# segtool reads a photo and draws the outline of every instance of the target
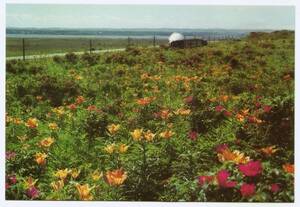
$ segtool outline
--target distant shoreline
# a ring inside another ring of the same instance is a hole
[[[219,39],[226,37],[230,37],[239,38],[247,35],[253,31],[262,31],[262,30],[239,30],[209,29],[166,29],[168,28],[162,29],[49,29],[27,28],[6,28],[6,33],[7,37],[16,38],[93,38],[124,39],[130,37],[130,38],[145,39],[153,38],[154,36],[158,39],[167,39],[173,32],[177,32],[181,33],[187,37],[200,37],[210,39],[208,38],[213,37]],[[269,32],[269,30],[263,30]]]
[[[40,34],[6,34],[6,37],[9,38],[43,38],[48,39],[46,38],[61,39],[65,39],[63,38],[70,39],[78,39],[82,38],[84,39],[88,38],[97,39],[127,39],[129,36],[129,38],[140,39],[152,39],[154,36],[154,35],[146,35],[138,36],[134,35],[130,36],[122,35],[102,35],[104,36],[98,35],[62,35]],[[155,35],[155,37],[155,38],[160,39],[167,39],[168,37],[169,36]]]

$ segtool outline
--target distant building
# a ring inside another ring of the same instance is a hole
[[[174,32],[174,33],[171,34],[169,38],[169,45],[174,48],[189,48],[202,46],[207,45],[207,41],[202,39],[196,38],[190,39],[186,39],[182,34]]]

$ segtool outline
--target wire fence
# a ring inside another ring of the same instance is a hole
[[[153,37],[143,38],[132,37],[122,38],[7,38],[6,43],[6,51],[7,57],[19,57],[21,56],[24,61],[26,56],[37,55],[41,55],[61,53],[78,52],[89,52],[113,49],[116,49],[130,47],[145,47],[163,45],[168,45],[168,40],[165,36],[165,38],[158,37],[154,35]],[[209,35],[202,39],[208,41],[229,40],[238,39],[238,36],[222,35]],[[198,36],[186,36],[187,39],[196,38]]]

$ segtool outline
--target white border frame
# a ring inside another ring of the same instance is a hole
[[[268,206],[272,207],[283,206],[300,206],[299,196],[299,172],[297,175],[300,160],[299,159],[300,157],[297,151],[300,141],[296,139],[300,135],[299,120],[300,111],[296,106],[300,106],[300,100],[296,92],[300,90],[300,83],[296,82],[299,80],[299,72],[297,69],[299,66],[299,51],[300,47],[299,40],[299,29],[300,11],[299,1],[295,0],[187,0],[183,1],[177,0],[142,0],[144,1],[135,0],[63,0],[6,0],[6,2],[1,0],[0,3],[0,68],[0,115],[0,135],[1,139],[0,146],[0,164],[1,168],[0,173],[0,206],[7,207],[19,207],[23,206],[34,207],[52,207],[56,205],[67,207],[82,206],[87,206],[91,207],[100,206],[106,207],[110,206],[140,206],[144,207],[153,206],[202,206],[213,207],[217,206],[228,207],[232,207],[239,206],[243,207],[254,206]],[[295,6],[295,45],[296,49],[295,53],[295,148],[295,203],[216,203],[212,202],[208,203],[202,203],[178,202],[174,203],[170,202],[117,202],[95,201],[90,202],[72,201],[9,201],[5,200],[5,117],[5,43],[6,21],[6,3],[11,4],[116,4],[120,5],[129,4],[140,4],[175,5],[247,5],[251,6],[255,5],[260,6],[266,5],[281,6],[285,5],[290,6]]]

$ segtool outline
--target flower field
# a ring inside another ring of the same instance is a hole
[[[126,51],[102,54],[85,54],[79,57],[71,53],[66,56],[26,61],[8,61],[6,68],[6,200],[35,200],[168,201],[263,202],[294,202],[294,33],[286,31],[268,33],[252,33],[247,37],[239,41],[227,41],[211,42],[205,47],[185,49],[155,48],[127,48]]]

